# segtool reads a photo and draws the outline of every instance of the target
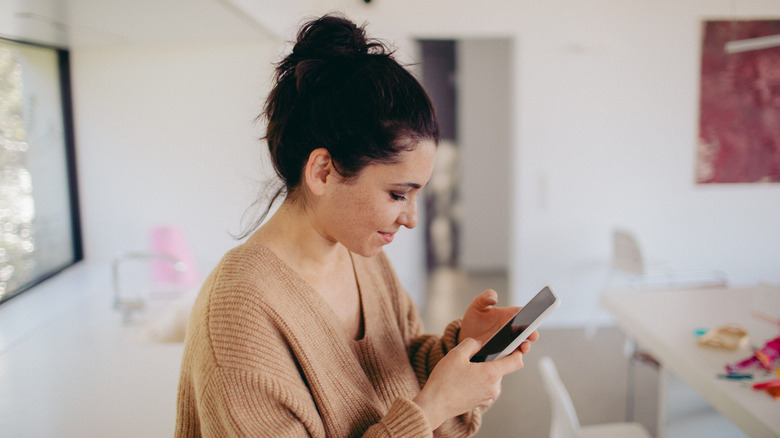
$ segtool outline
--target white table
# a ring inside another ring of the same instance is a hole
[[[764,391],[756,391],[742,381],[717,378],[717,374],[723,374],[725,364],[738,362],[752,354],[749,348],[728,351],[703,347],[697,344],[694,332],[696,328],[715,328],[729,324],[738,324],[750,333],[750,344],[763,346],[766,341],[780,335],[778,328],[754,315],[755,309],[776,313],[780,305],[780,288],[760,287],[753,288],[727,288],[616,292],[602,294],[601,303],[613,316],[622,331],[658,360],[664,370],[672,373],[693,388],[717,410],[752,437],[780,437],[780,401],[776,401]],[[663,414],[660,408],[659,435],[663,433]]]

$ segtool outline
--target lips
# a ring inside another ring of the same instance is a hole
[[[396,233],[389,233],[379,232],[380,236],[381,235],[385,242],[389,244],[390,243],[393,241],[394,235]]]

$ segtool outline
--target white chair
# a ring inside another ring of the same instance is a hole
[[[550,438],[609,438],[613,437],[618,438],[651,438],[649,433],[640,423],[613,423],[582,426],[579,422],[575,409],[569,394],[558,374],[556,366],[550,357],[544,356],[539,361],[543,382],[551,402],[551,417]]]
[[[624,291],[639,290],[681,289],[714,287],[725,287],[729,284],[726,274],[716,270],[676,270],[658,262],[649,263],[645,258],[639,241],[632,231],[615,227],[612,231],[612,257],[610,269],[601,291],[620,290]],[[633,377],[637,363],[642,363],[657,369],[659,365],[656,359],[646,352],[640,351],[634,340],[626,339],[624,347],[624,354],[630,361],[627,391],[627,420],[633,419],[634,401],[634,386]],[[585,338],[590,340],[595,336],[598,325],[598,314],[603,310],[597,305],[584,330]]]
[[[656,272],[644,258],[639,241],[631,231],[619,228],[614,228],[612,234],[612,257],[610,269],[601,291],[620,290],[626,291],[633,290],[671,289],[717,287],[725,287],[729,284],[725,273],[716,270],[708,271],[676,271],[662,265],[660,272]],[[585,339],[592,339],[595,335],[598,325],[598,315],[601,311],[601,307],[597,306],[586,325],[585,330]],[[624,351],[626,356],[645,362],[649,359],[654,363],[654,359],[637,354],[635,345],[631,341],[627,341]]]
[[[717,270],[680,270],[674,269],[662,262],[650,262],[645,259],[640,243],[634,233],[626,229],[614,228],[612,234],[612,256],[611,267],[602,290],[621,289],[659,289],[682,288],[721,287],[727,286],[728,282],[726,274]]]

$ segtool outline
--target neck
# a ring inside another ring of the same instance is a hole
[[[250,237],[250,241],[260,243],[267,247],[291,266],[303,273],[311,273],[316,274],[331,271],[349,257],[348,251],[340,243],[329,240],[319,233],[310,219],[305,208],[300,204],[286,200],[272,217]]]

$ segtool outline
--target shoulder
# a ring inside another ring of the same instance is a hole
[[[271,251],[264,246],[255,244],[242,244],[228,252],[213,270],[210,276],[211,280],[210,300],[212,305],[222,302],[228,302],[234,305],[250,305],[261,308],[269,306],[273,306],[274,302],[290,299],[286,291],[301,287],[300,277]]]
[[[242,368],[265,367],[264,358],[289,356],[289,350],[285,340],[283,316],[279,314],[280,302],[289,301],[292,274],[266,247],[244,244],[229,251],[212,271],[205,283],[193,313],[192,323],[202,326],[200,341],[210,344],[217,365]]]
[[[212,275],[216,276],[215,281],[219,284],[228,284],[253,282],[259,277],[272,277],[274,273],[279,274],[285,274],[284,264],[268,249],[263,245],[245,243],[228,251],[214,269]]]

